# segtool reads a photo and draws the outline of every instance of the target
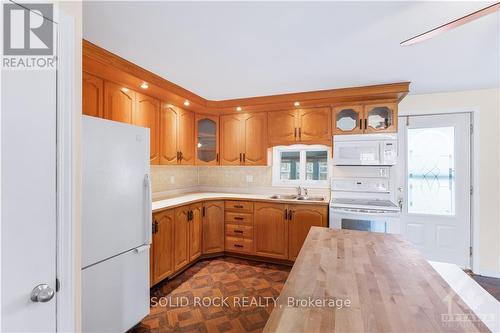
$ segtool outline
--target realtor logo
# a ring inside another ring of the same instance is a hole
[[[22,6],[10,3],[3,3],[3,20],[4,24],[3,29],[4,33],[3,38],[4,42],[3,49],[4,56],[46,56],[53,55],[54,45],[53,22],[53,4],[45,4],[41,3],[29,4],[21,4]]]

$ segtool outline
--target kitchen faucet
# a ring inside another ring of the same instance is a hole
[[[302,190],[301,186],[298,186],[297,188],[297,192],[298,196],[301,196],[302,194]]]

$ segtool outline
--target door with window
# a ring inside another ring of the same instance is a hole
[[[434,115],[401,117],[399,130],[400,150],[399,154],[401,169],[399,200],[402,206],[401,223],[402,234],[411,242],[430,260],[453,263],[463,267],[470,267],[471,225],[470,197],[471,193],[471,158],[470,153],[471,141],[470,132],[471,116],[467,113],[460,114]]]

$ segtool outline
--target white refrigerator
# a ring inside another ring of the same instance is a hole
[[[149,312],[149,249],[151,241],[151,197],[149,155],[149,129],[83,115],[82,124],[82,162],[83,168],[82,185],[82,332],[125,332],[143,319]]]

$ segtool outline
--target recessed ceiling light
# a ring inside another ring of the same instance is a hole
[[[144,82],[139,86],[143,89],[148,89],[149,87],[149,85],[145,82]]]
[[[300,106],[300,101],[299,103],[298,101],[294,103],[295,108],[296,107]]]
[[[236,109],[236,111],[242,111],[242,109],[239,105]]]
[[[185,100],[184,103],[185,106],[189,106],[190,104],[191,103],[187,100]]]
[[[126,93],[130,90],[128,88],[124,87],[120,89],[122,90],[121,91]]]

